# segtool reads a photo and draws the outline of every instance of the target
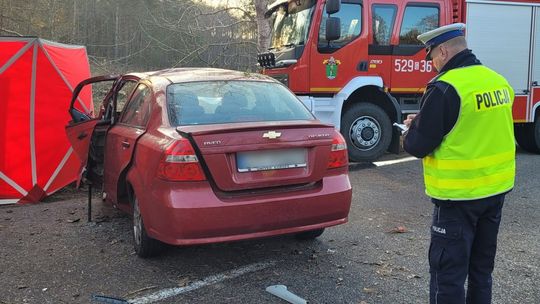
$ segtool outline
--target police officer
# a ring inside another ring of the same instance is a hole
[[[418,115],[409,115],[403,123],[409,127],[404,139],[404,149],[411,154],[423,159],[425,189],[434,204],[429,253],[430,277],[430,303],[469,303],[473,304],[491,303],[492,291],[492,277],[501,213],[505,196],[514,187],[515,169],[515,149],[512,114],[513,90],[503,77],[487,67],[483,66],[467,46],[464,34],[465,24],[458,23],[444,26],[420,35],[418,39],[425,44],[427,55],[439,73],[427,86]],[[467,292],[465,294],[465,282],[468,278]]]

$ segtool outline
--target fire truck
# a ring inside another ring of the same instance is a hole
[[[513,107],[516,141],[525,150],[540,154],[540,5],[539,1],[429,0],[279,0],[269,5],[265,16],[271,19],[272,30],[271,47],[257,57],[263,73],[279,80],[290,88],[321,121],[333,124],[344,136],[347,142],[350,158],[354,161],[373,161],[387,151],[398,153],[401,132],[393,126],[394,121],[400,123],[407,114],[419,112],[421,98],[427,83],[437,74],[431,62],[425,59],[425,50],[416,37],[420,34],[443,25],[459,22],[467,23],[466,34],[469,46],[482,62],[506,77],[514,89],[516,95]]]

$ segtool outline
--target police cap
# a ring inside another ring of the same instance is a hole
[[[440,27],[422,34],[417,37],[421,42],[425,44],[426,50],[426,59],[431,60],[431,52],[434,47],[451,39],[457,37],[464,35],[465,24],[461,23],[452,24]]]

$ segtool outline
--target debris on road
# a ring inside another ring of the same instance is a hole
[[[80,221],[80,218],[76,218],[78,219],[70,219],[66,221],[69,223],[75,223]]]
[[[140,292],[149,290],[157,288],[159,286],[157,286],[153,285],[155,286],[150,286],[146,287],[133,291],[130,292],[124,295],[123,294],[123,298],[127,298],[136,294],[140,293]]]
[[[376,293],[376,290],[373,288],[369,288],[365,287],[364,289],[363,287],[363,292],[367,294],[371,294]]]
[[[307,304],[308,302],[304,299],[298,296],[287,290],[287,287],[284,285],[273,285],[266,288],[266,291],[290,303],[295,304]]]
[[[179,280],[178,285],[179,287],[183,287],[187,286],[190,282],[190,279],[187,277],[186,277]]]
[[[124,299],[106,296],[92,295],[92,300],[95,301],[103,303],[116,304],[124,304],[129,303],[128,301]]]
[[[404,233],[408,232],[407,228],[403,226],[397,226],[395,227],[387,233],[392,233],[397,234]]]

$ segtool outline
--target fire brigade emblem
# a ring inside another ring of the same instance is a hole
[[[324,65],[326,65],[326,74],[327,78],[331,80],[336,78],[337,77],[338,67],[341,63],[340,60],[337,60],[332,57],[328,58],[330,59],[325,59],[323,62]]]

